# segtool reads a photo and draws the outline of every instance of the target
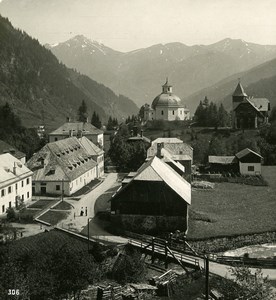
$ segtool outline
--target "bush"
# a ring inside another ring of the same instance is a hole
[[[6,210],[7,216],[7,220],[10,221],[15,221],[16,217],[16,214],[14,208],[9,208]]]

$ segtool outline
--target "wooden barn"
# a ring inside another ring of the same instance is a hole
[[[244,175],[261,175],[261,166],[263,158],[261,155],[248,148],[245,148],[236,154],[236,156],[239,162],[239,165],[240,173]]]
[[[114,224],[129,230],[150,233],[164,231],[174,231],[178,229],[182,231],[186,232],[188,228],[188,207],[191,203],[191,185],[167,164],[155,156],[148,161],[135,173],[128,177],[128,182],[121,187],[111,198],[111,213]]]

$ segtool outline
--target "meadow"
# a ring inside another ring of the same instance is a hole
[[[229,236],[264,232],[276,230],[276,166],[263,166],[263,176],[270,186],[257,186],[229,183],[216,183],[214,190],[192,190],[192,203],[189,214],[189,225],[188,238],[197,239],[201,239],[211,237]]]

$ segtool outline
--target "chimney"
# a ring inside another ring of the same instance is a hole
[[[134,126],[133,129],[133,135],[136,136],[138,135],[138,130],[137,126]]]
[[[141,130],[140,133],[141,137],[143,137],[143,130]]]
[[[73,135],[73,130],[69,130],[69,137],[72,137]]]
[[[159,158],[163,158],[162,157],[161,151],[164,146],[164,143],[157,143],[157,152],[156,156]]]
[[[16,162],[14,162],[13,171],[14,175],[17,175],[17,169]]]
[[[88,123],[89,122],[89,118],[87,116],[84,123]]]
[[[67,116],[66,118],[66,122],[70,122],[70,117]]]

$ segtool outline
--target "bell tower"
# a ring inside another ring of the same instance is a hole
[[[232,110],[234,111],[237,106],[246,99],[247,99],[248,95],[245,93],[240,81],[240,78],[237,86],[232,96]]]

